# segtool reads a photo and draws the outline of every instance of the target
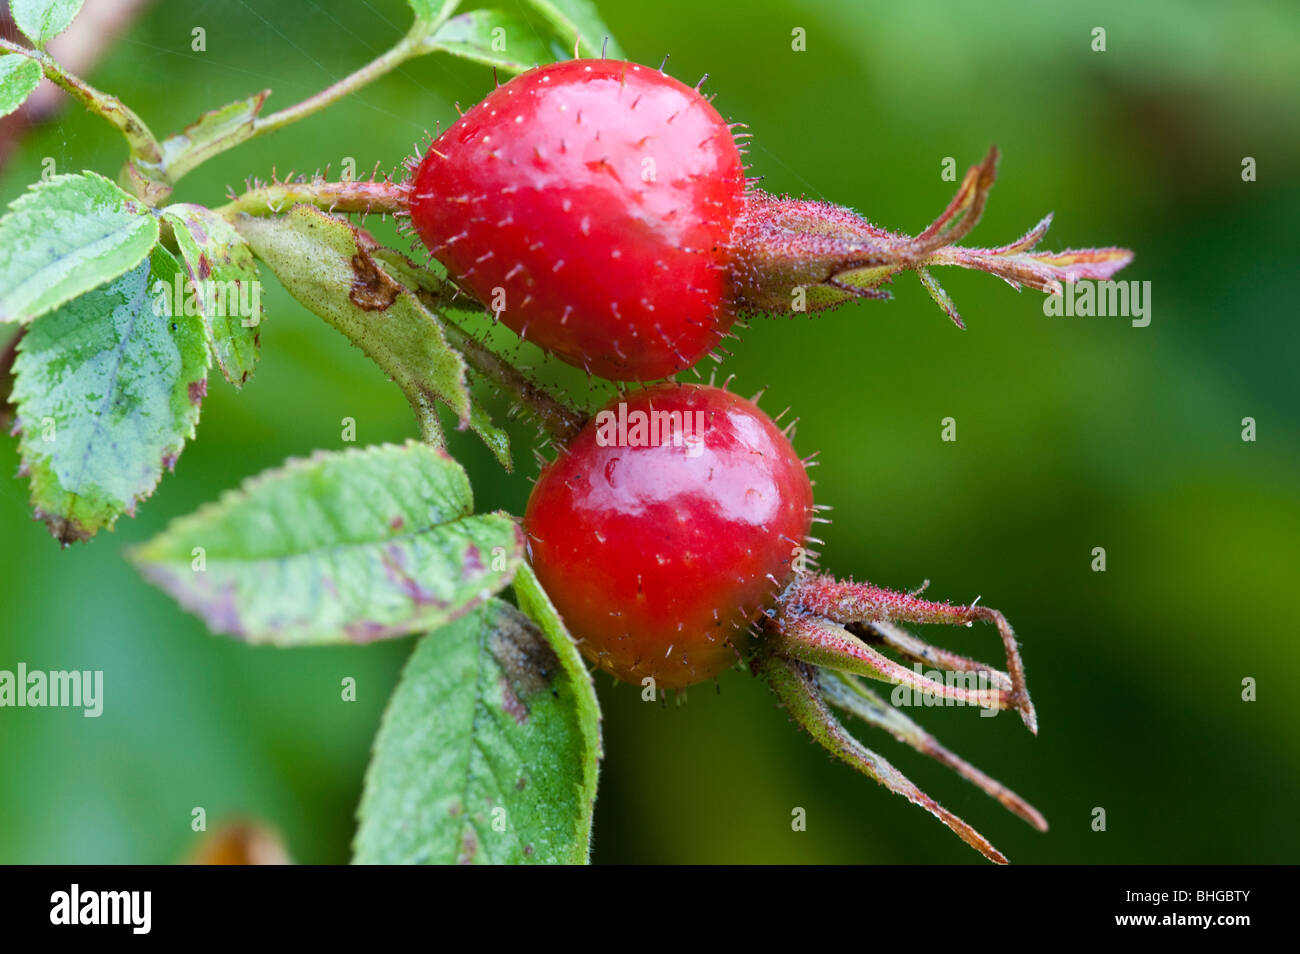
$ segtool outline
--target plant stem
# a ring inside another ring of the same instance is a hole
[[[404,213],[407,207],[405,195],[400,187],[389,182],[353,181],[330,182],[322,180],[277,183],[253,188],[212,211],[230,220],[241,212],[253,215],[269,215],[284,212],[296,204],[305,203],[330,212],[395,214]]]
[[[179,174],[167,180],[173,183],[183,175],[212,157],[250,139],[274,132],[320,111],[392,71],[408,60],[435,49],[428,41],[452,12],[452,6],[447,6],[436,20],[428,21],[417,19],[406,35],[394,46],[364,66],[297,104],[255,120],[249,133],[230,141],[194,160],[186,162],[183,155],[172,159],[172,163],[180,168]]]
[[[268,134],[314,114],[391,71],[407,60],[423,53],[422,35],[413,29],[399,43],[377,58],[348,76],[334,83],[312,96],[292,106],[255,121],[252,137]]]
[[[448,341],[462,356],[469,367],[500,390],[518,401],[519,407],[538,423],[559,448],[566,446],[588,422],[589,415],[553,395],[484,344],[447,314],[453,300],[460,296],[463,308],[466,301],[478,304],[474,298],[437,274],[393,249],[380,249],[374,253],[403,284],[414,292],[422,304],[438,317]]]
[[[117,98],[96,89],[75,75],[64,70],[53,58],[43,51],[30,49],[0,38],[0,49],[8,53],[24,56],[37,62],[42,68],[44,75],[92,112],[102,117],[120,130],[127,141],[133,157],[148,165],[157,166],[162,162],[162,151],[158,141],[141,118]]]
[[[507,362],[459,325],[447,318],[444,312],[441,316],[447,338],[476,372],[519,401],[522,408],[538,422],[558,447],[563,448],[571,442],[587,423],[587,415],[563,402]]]
[[[411,278],[421,277],[420,285],[413,289],[423,304],[438,315],[449,343],[460,353],[469,367],[500,390],[519,402],[519,407],[541,426],[558,448],[566,447],[588,422],[588,415],[559,399],[490,349],[459,324],[447,316],[449,296],[442,281],[428,272],[428,280],[423,280],[423,276],[411,274]]]

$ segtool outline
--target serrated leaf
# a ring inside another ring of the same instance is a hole
[[[212,156],[229,149],[254,135],[257,119],[270,90],[264,90],[246,99],[235,101],[202,114],[196,121],[162,142],[163,164],[171,181],[177,181],[187,172]]]
[[[254,642],[289,646],[371,641],[430,629],[454,620],[510,582],[522,559],[522,535],[512,518],[498,514],[472,515],[472,499],[465,471],[441,450],[415,442],[339,452],[323,452],[264,473],[190,515],[174,520],[163,533],[129,554],[146,577],[206,621],[211,630]]]
[[[37,62],[20,54],[0,55],[0,118],[18,109],[30,94],[38,86],[43,74],[40,66]]]
[[[73,300],[27,325],[16,360],[13,396],[23,470],[30,474],[32,506],[62,543],[87,539],[103,527],[112,527],[121,512],[133,513],[136,503],[150,495],[165,470],[173,467],[186,439],[193,435],[206,385],[208,351],[199,321],[171,316],[169,290],[181,269],[166,249],[156,248],[150,259],[107,284]]]
[[[554,59],[551,51],[529,22],[516,14],[499,10],[474,10],[449,19],[426,43],[431,50],[441,50],[459,57],[517,74]]]
[[[591,732],[580,701],[591,689],[585,670],[577,680],[561,662],[537,626],[511,606],[492,599],[456,623],[429,634],[419,642],[385,713],[367,774],[354,847],[354,862],[367,864],[530,863],[585,863],[588,857],[598,740]]]
[[[526,0],[527,4],[536,10],[553,26],[566,50],[572,51],[576,42],[580,56],[587,57],[607,56],[612,59],[627,59],[626,55],[619,44],[601,18],[594,3],[589,0]]]
[[[37,184],[10,205],[11,211],[0,219],[0,322],[28,321],[137,267],[158,241],[158,222],[147,207],[98,174],[88,172],[55,176]]]
[[[191,286],[192,299],[202,317],[209,344],[225,378],[239,388],[254,370],[258,355],[261,318],[261,285],[252,249],[226,220],[202,206],[176,203],[166,208],[163,214],[171,222]]]
[[[70,24],[82,7],[84,0],[10,0],[10,6],[14,22],[28,39],[38,47],[43,48],[49,40],[65,30]]]
[[[396,281],[372,253],[378,247],[345,221],[308,205],[298,205],[283,216],[260,218],[242,214],[235,225],[259,257],[272,270],[295,299],[336,328],[361,349],[397,383],[415,411],[427,441],[441,441],[435,402],[445,402],[463,424],[470,420],[471,406],[462,356],[449,346],[439,321],[408,288]]]

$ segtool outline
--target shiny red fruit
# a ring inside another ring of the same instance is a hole
[[[682,687],[713,677],[737,661],[749,627],[789,577],[796,548],[803,546],[813,515],[812,487],[801,460],[778,426],[751,402],[711,386],[662,384],[608,404],[539,477],[526,509],[525,522],[533,567],[586,657],[615,676],[635,683],[652,676],[659,687]]]
[[[534,69],[511,80],[463,115],[432,144],[409,184],[410,219],[421,240],[449,271],[509,327],[572,364],[611,380],[647,380],[668,376],[693,364],[715,347],[733,319],[727,306],[727,242],[743,208],[744,168],[728,125],[697,91],[652,68],[614,60],[572,60]]]

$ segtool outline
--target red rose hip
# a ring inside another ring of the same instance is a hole
[[[795,548],[803,545],[813,516],[813,492],[804,465],[779,427],[751,402],[718,388],[665,383],[627,396],[602,410],[540,476],[528,502],[525,521],[533,567],[586,657],[616,677],[635,683],[652,676],[660,687],[681,687],[711,678],[736,662],[750,626],[789,577]]]
[[[745,176],[741,157],[727,124],[697,91],[654,69],[615,60],[574,60],[536,68],[501,86],[449,127],[431,146],[409,184],[410,216],[417,235],[452,275],[512,329],[578,367],[612,380],[650,380],[687,368],[715,347],[733,319],[727,306],[727,243],[744,204]]]

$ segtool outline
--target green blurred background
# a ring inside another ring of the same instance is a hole
[[[1152,324],[1140,330],[1117,318],[1045,318],[1040,297],[976,273],[941,273],[971,330],[957,332],[910,275],[897,280],[895,302],[867,302],[812,320],[757,322],[724,365],[744,393],[768,385],[766,409],[796,408],[800,451],[820,450],[817,497],[834,508],[822,566],[904,588],[932,579],[931,596],[1003,609],[1020,634],[1042,730],[1036,740],[1014,719],[956,707],[912,712],[945,743],[1037,804],[1053,827],[1040,836],[953,774],[865,728],[865,740],[1019,862],[1294,862],[1300,854],[1300,728],[1292,680],[1300,667],[1294,608],[1300,532],[1295,230],[1300,162],[1300,7],[1279,3],[919,3],[604,0],[601,12],[631,56],[693,83],[706,71],[717,108],[755,133],[749,162],[765,188],[849,204],[883,226],[916,232],[945,206],[954,185],[939,178],[944,156],[965,168],[993,142],[1003,151],[999,182],[971,243],[1003,244],[1054,209],[1046,248],[1124,243],[1138,254],[1122,278],[1152,282]],[[344,862],[370,742],[411,640],[354,649],[257,650],[214,636],[137,577],[120,552],[248,475],[318,447],[341,447],[341,419],[354,417],[362,443],[404,440],[414,427],[400,394],[356,351],[268,280],[261,366],[242,394],[214,380],[197,437],[152,499],[113,533],[62,552],[29,514],[22,480],[0,482],[1,667],[104,669],[107,707],[99,720],[72,710],[0,710],[0,862],[169,862],[192,850],[191,811],[260,817],[281,829],[298,861]],[[638,691],[599,676],[606,749],[593,843],[598,862],[980,862],[935,820],[832,761],[795,730],[760,682],[732,672],[675,706],[642,705]],[[160,134],[181,127],[203,110],[270,86],[278,109],[360,66],[404,33],[409,16],[401,0],[153,4],[114,45],[89,78],[134,106]],[[355,162],[393,168],[417,139],[492,88],[488,69],[426,56],[322,115],[212,161],[182,183],[177,199],[213,204],[248,175]],[[52,156],[59,170],[117,171],[124,152],[109,127],[70,108],[31,134],[0,177],[0,200],[16,197]],[[519,472],[507,477],[472,436],[452,434],[453,453],[469,468],[480,507],[521,511],[534,473],[528,428],[514,428]],[[931,628],[924,634],[962,652],[998,658],[993,630]],[[519,358],[590,403],[599,399],[584,379],[526,349]],[[0,474],[18,468],[12,439],[0,448]],[[342,677],[358,679],[359,701],[339,702]],[[957,418],[958,442],[939,441],[943,417]],[[1241,181],[1242,157],[1258,160],[1258,182]],[[1090,571],[1094,546],[1107,548],[1107,573]],[[1258,702],[1241,701],[1242,678],[1258,680]],[[191,29],[207,29],[207,52],[190,51]],[[1240,439],[1245,416],[1258,420],[1258,442]],[[807,832],[791,831],[792,808],[807,809]],[[1107,29],[1107,51],[1091,50],[1095,26]],[[791,50],[793,28],[806,29],[807,51]],[[1107,810],[1107,831],[1092,831],[1093,808]]]

